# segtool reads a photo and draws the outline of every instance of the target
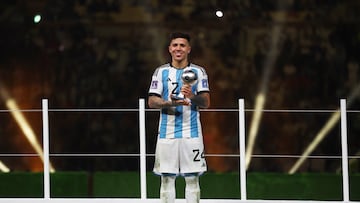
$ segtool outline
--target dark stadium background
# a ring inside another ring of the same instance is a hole
[[[360,109],[356,89],[359,84],[360,22],[360,0],[336,1],[318,0],[314,1],[306,0],[293,1],[287,0],[231,0],[225,1],[155,0],[151,1],[131,0],[126,1],[84,0],[9,0],[0,2],[0,85],[2,90],[15,100],[21,109],[41,109],[41,98],[49,98],[49,108],[60,111],[50,111],[50,153],[56,154],[91,153],[115,154],[120,153],[139,153],[137,112],[88,111],[80,112],[67,112],[60,109],[137,109],[139,98],[146,98],[152,72],[159,65],[168,62],[167,37],[174,30],[188,31],[192,36],[192,48],[191,61],[204,66],[208,72],[210,81],[212,109],[234,109],[234,112],[203,112],[206,153],[229,154],[238,153],[237,103],[239,98],[245,98],[246,109],[254,109],[257,94],[262,88],[266,89],[265,109],[286,110],[337,110],[340,99],[355,95],[348,107],[351,111]],[[327,112],[313,113],[265,112],[262,118],[254,153],[260,154],[291,155],[300,155],[331,115]],[[128,157],[65,157],[58,156],[50,158],[57,171],[138,171],[138,158]],[[0,115],[0,153],[35,153],[9,113],[3,110]],[[256,172],[287,172],[296,159],[267,159],[259,158],[253,160],[249,170]],[[340,156],[340,132],[337,124],[311,155],[328,156]],[[13,157],[5,156],[0,159],[13,171],[42,171],[42,164],[38,157]],[[340,159],[310,159],[301,167],[300,172],[336,172],[341,165]],[[359,115],[352,112],[349,116],[349,156],[359,155]],[[209,171],[216,172],[230,172],[238,170],[238,158],[209,157]],[[153,153],[157,127],[157,112],[147,112],[147,153]],[[24,111],[25,116],[41,141],[41,112]],[[277,43],[271,45],[274,27],[280,29]],[[246,126],[248,132],[253,112],[246,111]],[[359,172],[359,158],[351,166],[352,172]],[[6,96],[2,95],[0,109],[6,110]],[[225,14],[220,18],[214,14],[219,9]],[[34,17],[39,14],[41,18],[40,22],[34,22]],[[153,166],[151,156],[148,161],[148,170]],[[264,84],[264,76],[268,70],[267,80]],[[275,55],[268,55],[272,47]]]

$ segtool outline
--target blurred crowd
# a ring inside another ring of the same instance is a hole
[[[37,106],[41,98],[49,98],[51,107],[60,109],[73,108],[79,109],[94,108],[137,108],[139,98],[146,98],[151,75],[156,67],[168,61],[167,37],[173,30],[187,30],[192,36],[192,61],[208,69],[212,94],[212,108],[237,108],[237,99],[244,98],[248,109],[253,109],[259,91],[264,91],[266,95],[265,109],[337,109],[340,98],[349,98],[349,108],[358,109],[357,91],[359,72],[360,34],[359,13],[360,4],[357,0],[341,1],[307,0],[234,0],[228,1],[154,0],[150,1],[132,0],[125,1],[109,0],[81,0],[19,1],[1,2],[0,31],[1,60],[0,79],[22,106],[30,107]],[[137,153],[137,113],[93,113],[53,114],[52,149],[59,153]],[[259,134],[259,141],[255,153],[299,155],[324,124],[330,114],[313,115],[304,117],[297,114],[282,113],[274,115],[264,114]],[[209,116],[204,118],[209,126],[231,125],[209,139],[212,143],[205,143],[209,152],[221,154],[223,149],[230,153],[237,153],[237,131],[225,116]],[[132,170],[138,167],[137,159],[126,165],[100,158],[88,161],[59,161],[57,166],[66,170],[89,169],[117,169]],[[321,155],[340,155],[339,132],[334,130],[316,152]],[[280,161],[257,161],[250,170],[258,171],[283,171],[288,169],[288,165]],[[157,123],[153,122],[157,116],[151,114],[148,119],[149,153],[153,153],[153,146]],[[360,129],[355,125],[350,128],[350,154],[356,154],[360,141],[355,135]],[[309,165],[305,170],[333,171],[340,162],[325,162],[315,167]],[[210,170],[236,170],[236,162],[230,162],[219,167],[220,163],[210,161]],[[41,23],[34,23],[31,18],[36,14],[42,14]],[[225,14],[221,19],[215,15],[215,10],[220,10]],[[214,142],[224,145],[217,149]],[[3,100],[0,107],[5,108]],[[353,115],[354,122],[358,117]]]

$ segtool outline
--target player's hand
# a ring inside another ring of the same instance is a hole
[[[184,105],[185,106],[190,106],[191,104],[191,100],[187,98],[181,99],[176,99],[175,97],[171,96],[172,102],[173,105],[176,106]]]
[[[182,86],[180,91],[181,91],[182,94],[187,98],[192,98],[194,95],[192,91],[192,89],[190,85],[185,84],[185,85]]]

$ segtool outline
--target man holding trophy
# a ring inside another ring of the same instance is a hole
[[[199,108],[208,108],[210,104],[210,98],[208,80],[207,74],[204,68],[189,62],[188,56],[191,50],[190,41],[190,36],[185,33],[173,33],[170,37],[170,41],[168,49],[171,56],[171,62],[158,67],[154,72],[149,90],[148,104],[150,108],[154,108],[161,109],[154,167],[154,173],[161,176],[160,198],[162,203],[174,203],[176,198],[175,185],[176,177],[180,175],[184,177],[186,185],[185,190],[185,196],[187,203],[199,203],[200,195],[199,176],[207,170],[205,157]]]

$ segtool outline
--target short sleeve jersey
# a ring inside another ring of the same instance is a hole
[[[202,137],[202,132],[200,118],[199,107],[193,104],[190,106],[179,106],[161,109],[159,124],[159,138],[198,138]],[[190,69],[194,71],[197,75],[198,80],[192,87],[192,92],[196,95],[202,92],[209,92],[208,76],[204,68],[190,63],[185,69],[177,69],[173,67],[168,63],[157,68],[154,72],[149,90],[149,95],[153,95],[161,97],[165,100],[170,101],[171,99],[171,95],[178,95],[183,84],[181,77],[182,74],[185,70]]]

